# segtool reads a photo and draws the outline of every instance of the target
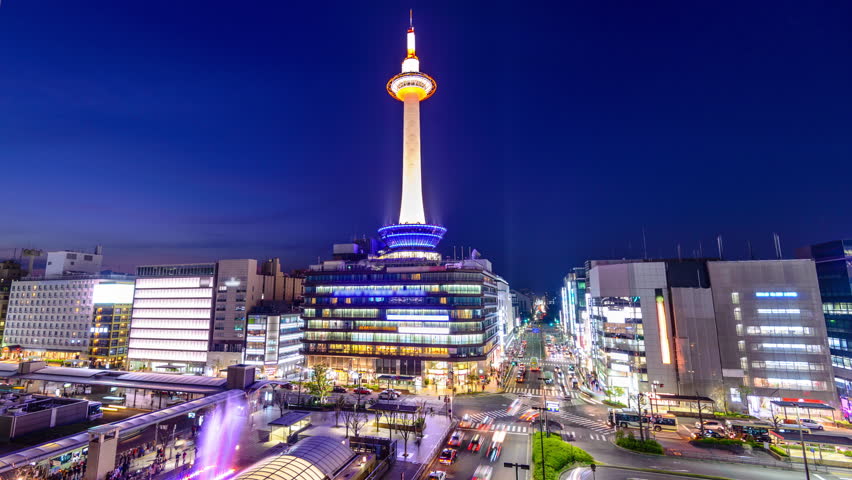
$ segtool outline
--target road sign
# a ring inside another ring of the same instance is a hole
[[[546,400],[546,409],[551,412],[559,412],[560,407],[560,403],[557,401],[552,401],[548,400],[547,402]]]

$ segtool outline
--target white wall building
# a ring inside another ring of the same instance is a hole
[[[45,274],[46,277],[66,275],[67,274],[96,274],[101,271],[103,259],[101,246],[97,246],[94,253],[71,251],[60,251],[48,252]]]
[[[215,295],[216,263],[146,266],[138,267],[128,354],[131,369],[140,369],[166,372],[208,373],[206,369]]]

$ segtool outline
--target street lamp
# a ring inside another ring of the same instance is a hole
[[[519,469],[525,470],[529,470],[531,466],[524,464],[514,463],[508,462],[504,462],[504,467],[509,468],[514,468],[515,472],[516,480],[519,480]]]

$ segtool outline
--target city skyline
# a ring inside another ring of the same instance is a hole
[[[850,236],[843,186],[826,183],[825,172],[842,170],[849,153],[850,109],[847,18],[849,7],[782,6],[766,12],[756,6],[696,7],[562,5],[536,11],[497,5],[413,5],[425,70],[441,79],[441,93],[422,108],[433,121],[423,125],[424,201],[431,216],[450,229],[440,251],[452,255],[452,245],[479,248],[514,286],[552,291],[564,272],[590,258],[644,257],[643,226],[649,258],[676,257],[676,244],[690,257],[701,240],[705,256],[716,253],[715,235],[723,234],[726,258],[746,258],[749,239],[758,258],[774,258],[771,232],[779,232],[786,259],[796,247]],[[48,3],[2,5],[3,75],[6,174],[15,180],[5,193],[25,199],[8,210],[0,256],[27,245],[52,250],[106,246],[105,266],[125,271],[144,264],[281,256],[286,268],[301,268],[328,252],[328,244],[374,233],[375,225],[388,224],[399,212],[399,150],[399,108],[379,86],[399,67],[408,7],[374,4],[365,9],[261,6],[236,12],[223,3],[174,5],[151,1],[142,6]],[[353,82],[338,96],[339,70]],[[321,188],[334,179],[335,189]]]

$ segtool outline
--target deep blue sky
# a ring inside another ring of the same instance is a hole
[[[641,257],[642,227],[646,229],[649,256],[674,256],[678,241],[688,255],[702,242],[707,254],[721,233],[730,256],[744,256],[749,238],[760,256],[771,256],[773,231],[779,232],[788,257],[796,246],[852,235],[849,177],[852,161],[852,3],[848,2],[521,2],[292,2],[4,0],[0,9],[0,161],[4,200],[0,255],[22,245],[51,249],[105,246],[108,266],[129,271],[137,264],[280,255],[288,268],[298,268],[329,254],[331,244],[372,232],[398,212],[402,107],[385,93],[385,81],[400,70],[409,6],[414,8],[422,70],[436,77],[440,88],[421,108],[427,216],[448,226],[444,252],[456,245],[477,247],[516,288],[554,289],[563,274],[588,258]]]

